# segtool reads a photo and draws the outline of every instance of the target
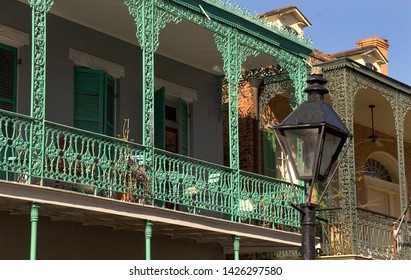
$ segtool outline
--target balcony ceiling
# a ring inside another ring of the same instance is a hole
[[[160,33],[160,44],[157,50],[157,53],[169,58],[194,67],[210,73],[219,75],[223,74],[223,61],[220,54],[216,48],[212,32],[202,27],[186,21],[182,21],[177,25],[173,23],[169,23]],[[55,1],[50,11],[51,13],[79,24],[114,37],[134,45],[138,45],[134,20],[129,14],[127,9],[122,0],[72,0],[68,1]],[[243,69],[251,69],[268,65],[272,65],[276,64],[275,59],[265,54],[262,54],[257,57],[249,58],[243,65]],[[18,0],[21,1],[27,4],[27,0]]]
[[[390,102],[378,92],[379,91],[371,86],[361,88],[356,92],[354,100],[353,117],[355,123],[368,127],[371,131],[372,126],[370,105],[375,105],[374,112],[374,123],[375,133],[379,138],[381,140],[383,139],[387,141],[378,141],[378,148],[383,146],[380,144],[389,143],[394,143],[396,146],[396,128],[393,109]],[[405,115],[404,120],[404,140],[411,143],[411,130],[406,128],[411,125],[411,112],[408,111]],[[330,95],[326,95],[325,98],[326,102],[335,106],[335,100],[331,99]],[[363,138],[355,137],[355,143],[361,142],[365,144],[368,137]],[[378,83],[384,83],[384,78],[380,81],[376,81],[376,86],[378,89]],[[335,93],[330,92],[331,95],[335,96]],[[388,136],[381,135],[381,133],[387,134]],[[351,108],[346,108],[350,111]],[[376,144],[370,142],[370,144]]]
[[[361,89],[356,95],[354,105],[354,122],[370,127],[372,127],[371,112],[369,105],[375,105],[374,112],[374,125],[376,132],[375,134],[379,136],[379,140],[382,140],[378,143],[381,147],[381,144],[393,142],[396,144],[396,129],[393,110],[390,103],[376,91],[370,88],[366,89]],[[411,142],[411,129],[404,129],[404,141]],[[411,113],[406,113],[404,120],[404,125],[406,127],[411,125]],[[382,132],[392,137],[387,138],[383,136],[378,132]],[[366,139],[356,139],[356,141],[363,141]],[[393,137],[393,141],[389,138]]]

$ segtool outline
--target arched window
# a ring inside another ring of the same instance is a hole
[[[392,182],[391,176],[389,172],[385,166],[380,162],[379,161],[372,158],[369,158],[364,165],[364,175],[367,176],[390,182]]]

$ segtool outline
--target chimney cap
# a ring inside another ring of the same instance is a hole
[[[380,47],[384,49],[388,49],[389,45],[389,43],[387,39],[382,38],[374,36],[374,37],[365,38],[357,41],[356,43],[357,47],[360,47],[372,45]]]

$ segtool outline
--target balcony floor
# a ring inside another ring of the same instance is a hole
[[[106,226],[116,230],[124,230],[144,232],[146,219],[154,222],[153,229],[153,234],[167,236],[171,239],[190,239],[200,243],[216,243],[221,244],[226,254],[231,254],[233,245],[232,237],[236,235],[241,237],[240,253],[263,252],[272,252],[280,250],[298,249],[301,238],[300,234],[256,226],[246,223],[240,223],[208,217],[151,206],[133,203],[58,189],[5,181],[0,181],[0,209],[14,215],[27,215],[29,221],[30,211],[30,202],[35,202],[41,205],[39,215],[49,217],[51,221],[69,221],[78,222],[85,226],[90,225]]]

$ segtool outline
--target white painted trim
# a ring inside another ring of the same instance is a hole
[[[399,193],[399,185],[395,183],[390,182],[368,176],[364,176],[365,183],[367,187],[375,189],[382,191],[384,191],[391,194],[395,194]]]
[[[124,66],[104,59],[85,53],[81,51],[70,48],[69,51],[69,59],[73,61],[76,65],[98,70],[103,70],[110,75],[116,79],[125,77],[125,68]]]
[[[164,86],[166,89],[166,95],[172,96],[178,98],[180,98],[184,100],[188,103],[192,103],[196,101],[197,101],[197,91],[193,89],[182,86],[162,79],[157,77],[155,77],[155,89],[156,91],[162,87]]]
[[[30,43],[30,39],[29,34],[26,33],[15,29],[5,25],[0,24],[0,43],[1,43],[17,48],[27,45],[27,47]]]

